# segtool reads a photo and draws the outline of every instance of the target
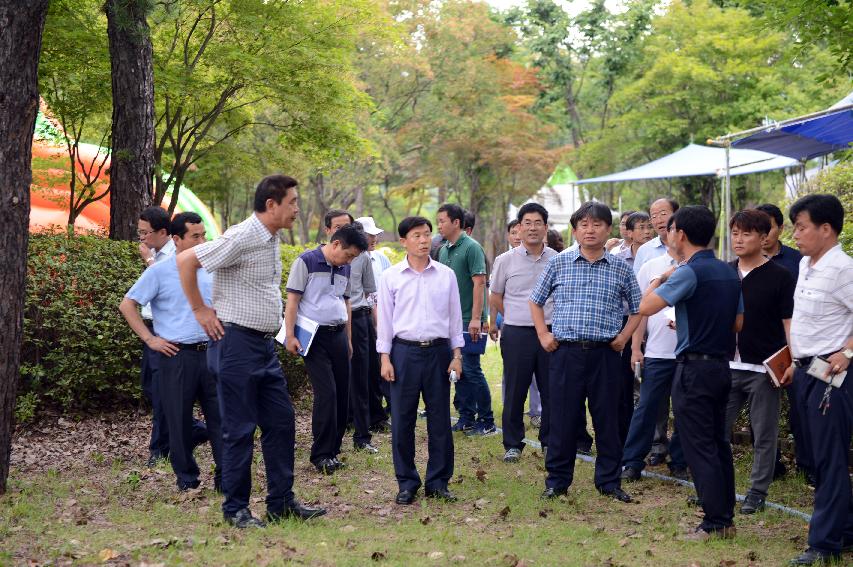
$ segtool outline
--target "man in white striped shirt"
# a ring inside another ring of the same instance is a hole
[[[853,545],[853,492],[848,472],[848,455],[853,427],[853,380],[841,378],[848,370],[853,353],[853,261],[841,248],[837,241],[844,223],[844,208],[836,196],[813,194],[802,198],[792,205],[789,215],[794,227],[794,239],[803,256],[800,264],[791,329],[790,346],[794,363],[782,379],[787,383],[793,379],[794,398],[804,419],[802,426],[812,454],[816,478],[814,509],[809,526],[808,549],[789,563],[793,565],[822,564],[840,560],[842,550]],[[807,371],[818,357],[828,362],[825,372]],[[830,385],[823,381],[834,377]]]

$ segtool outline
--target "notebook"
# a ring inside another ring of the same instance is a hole
[[[778,351],[762,362],[771,380],[775,387],[781,387],[781,380],[785,372],[792,364],[792,359],[789,347],[786,345]]]
[[[302,347],[300,353],[303,357],[307,355],[314,338],[319,327],[318,323],[308,318],[298,314],[295,326],[295,335]],[[286,331],[287,326],[286,321],[276,336],[276,340],[284,346],[287,340]]]

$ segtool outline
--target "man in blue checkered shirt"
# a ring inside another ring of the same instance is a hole
[[[623,502],[631,502],[631,497],[620,488],[620,466],[622,453],[617,420],[621,383],[620,354],[639,322],[640,291],[631,267],[623,260],[605,251],[604,245],[611,232],[612,214],[608,206],[595,202],[586,202],[571,216],[571,226],[580,248],[563,252],[551,260],[531,293],[530,306],[538,337],[544,349],[550,353],[549,375],[552,395],[550,418],[549,446],[546,456],[547,479],[543,498],[554,498],[566,493],[573,480],[577,433],[587,398],[595,432],[597,452],[594,481],[599,493]],[[551,330],[546,326],[543,307],[548,297],[553,297],[554,307]],[[623,328],[623,302],[627,304],[630,315]]]

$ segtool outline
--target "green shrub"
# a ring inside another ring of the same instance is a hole
[[[853,161],[849,160],[837,164],[833,167],[825,169],[816,176],[808,181],[805,188],[807,193],[825,193],[832,194],[839,198],[845,209],[845,222],[843,230],[839,238],[842,247],[847,254],[853,254]]]
[[[94,411],[131,403],[140,398],[139,365],[142,346],[117,309],[120,301],[142,272],[143,267],[138,255],[136,243],[112,241],[98,236],[80,236],[72,238],[60,235],[31,235],[30,239],[20,389],[16,413],[22,422],[31,419],[39,409],[48,406],[65,411]],[[292,395],[297,396],[308,384],[301,358],[279,350]],[[282,246],[283,287],[293,259],[303,251],[302,247]]]

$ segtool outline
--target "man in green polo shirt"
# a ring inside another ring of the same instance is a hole
[[[487,340],[488,326],[488,310],[486,296],[486,269],[485,254],[479,243],[464,232],[463,227],[465,212],[459,205],[445,204],[438,209],[437,221],[438,231],[447,242],[439,250],[439,261],[452,269],[456,275],[460,296],[463,324],[466,339],[476,343]],[[457,382],[454,405],[459,413],[459,420],[454,427],[454,431],[463,431],[468,435],[484,436],[496,434],[489,387],[480,365],[480,353],[462,351],[463,377]]]

